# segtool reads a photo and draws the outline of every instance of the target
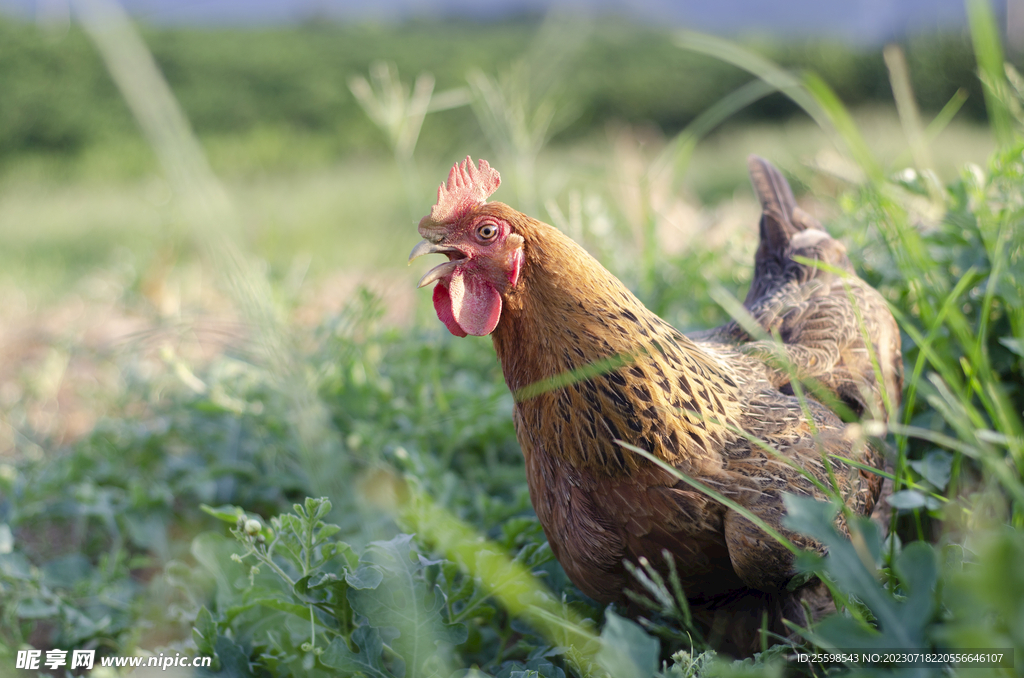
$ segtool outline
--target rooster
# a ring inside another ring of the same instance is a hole
[[[696,623],[714,647],[735,655],[748,655],[760,647],[764,620],[772,634],[787,634],[783,619],[807,623],[801,599],[811,587],[789,586],[796,573],[793,554],[742,514],[629,448],[639,448],[742,507],[801,546],[821,550],[820,545],[783,528],[784,492],[826,499],[813,481],[836,488],[853,514],[869,515],[879,498],[882,477],[836,460],[838,456],[880,469],[882,456],[852,432],[826,403],[881,419],[899,403],[903,375],[898,329],[882,297],[856,276],[843,246],[797,205],[783,176],[765,160],[751,156],[748,166],[763,209],[754,278],[743,305],[766,335],[754,336],[736,322],[687,337],[657,316],[584,249],[556,229],[500,203],[486,201],[499,185],[501,175],[484,161],[455,164],[418,231],[423,238],[408,259],[439,252],[449,258],[422,277],[419,287],[434,283],[433,301],[438,318],[456,337],[491,335],[506,383],[515,397],[514,424],[523,453],[532,502],[554,554],[573,583],[591,599],[631,607],[626,592],[640,590],[626,563],[647,564],[666,571],[672,560]],[[818,399],[796,397],[801,384],[816,385]],[[820,588],[811,607],[823,608]]]

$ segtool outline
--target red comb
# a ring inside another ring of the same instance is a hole
[[[449,223],[463,216],[470,209],[484,202],[500,185],[500,174],[481,158],[478,168],[474,166],[471,158],[468,155],[462,163],[456,163],[450,171],[447,182],[439,187],[437,202],[431,209],[428,219],[436,224]]]

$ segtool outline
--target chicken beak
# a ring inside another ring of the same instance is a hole
[[[408,263],[424,255],[436,253],[440,253],[461,252],[458,248],[446,245],[431,242],[427,240],[422,240],[414,247],[409,256]]]
[[[417,285],[417,288],[421,288],[433,282],[449,275],[454,272],[460,261],[456,260],[443,263],[427,272],[420,280]]]
[[[417,258],[426,254],[441,253],[445,254],[452,253],[463,254],[458,248],[431,242],[427,240],[423,240],[416,245],[411,252],[408,261],[410,263]],[[460,262],[462,258],[446,262],[428,271],[420,280],[417,287],[421,288],[452,273]]]

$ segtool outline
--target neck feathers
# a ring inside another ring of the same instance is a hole
[[[717,462],[716,450],[727,435],[728,423],[735,419],[736,386],[721,364],[649,310],[625,286],[576,243],[552,227],[530,220],[515,225],[525,241],[525,262],[520,283],[505,299],[502,317],[492,336],[507,384],[515,396],[523,431],[540,438],[533,442],[579,466],[611,473],[644,465],[643,459],[614,442],[618,440],[638,446],[668,461],[700,466]]]

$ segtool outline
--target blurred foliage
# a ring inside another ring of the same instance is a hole
[[[1013,648],[1024,658],[1024,540],[1024,435],[1021,430],[1024,323],[1024,153],[1021,79],[1011,69],[1004,83],[989,69],[985,86],[1019,127],[985,168],[969,167],[947,188],[925,167],[888,177],[878,167],[842,197],[836,233],[848,241],[860,272],[883,292],[901,319],[907,368],[905,408],[885,440],[895,459],[894,531],[887,539],[870,520],[852,520],[849,539],[834,527],[836,507],[802,500],[788,504],[788,526],[830,546],[828,556],[803,555],[799,565],[831,587],[839,611],[783,643],[741,662],[718,657],[692,632],[677,583],[637,570],[653,605],[637,622],[588,600],[570,583],[552,554],[532,509],[512,422],[512,402],[487,342],[454,339],[440,330],[382,328],[380,303],[367,293],[353,296],[344,312],[323,321],[289,358],[329,415],[323,444],[343,489],[329,500],[306,498],[320,481],[303,461],[302,415],[274,372],[251,354],[226,354],[201,367],[170,359],[162,375],[125,373],[125,411],[65,448],[24,426],[16,433],[14,455],[0,464],[0,662],[8,666],[19,648],[87,648],[104,656],[174,651],[215,655],[211,675],[493,676],[498,678],[586,676],[908,675],[906,668],[797,664],[792,651],[843,648]],[[462,87],[472,65],[494,73],[522,55],[537,27],[525,22],[499,25],[417,24],[351,28],[321,25],[262,31],[151,31],[146,38],[200,134],[235,134],[269,125],[297,126],[332,142],[333,152],[384,147],[385,137],[365,119],[343,85],[383,56],[407,74],[431,70],[439,90]],[[564,83],[578,114],[560,133],[583,136],[612,117],[675,129],[748,78],[737,69],[682,51],[657,30],[599,24],[561,63],[575,63]],[[19,131],[0,140],[1,154],[75,153],[133,127],[85,40],[74,30],[62,37],[9,23],[0,23],[0,70],[15,96],[0,98],[0,119]],[[546,204],[558,225],[585,243],[665,317],[705,326],[723,319],[708,280],[744,282],[749,258],[725,242],[670,257],[658,251],[655,214],[664,185],[647,185],[646,167],[637,172],[641,207],[632,215],[616,214],[601,201],[570,193],[568,216]],[[811,63],[822,76],[807,91],[833,120],[844,120],[839,100],[854,103],[889,97],[882,56],[822,45],[765,47],[786,69]],[[938,109],[961,86],[977,93],[971,53],[960,38],[929,39],[904,45],[922,109]],[[419,143],[442,148],[463,136],[474,111],[467,107],[426,118]],[[477,79],[477,114],[499,114],[505,82]],[[787,116],[794,104],[769,96],[744,115]],[[948,669],[917,668],[912,675],[948,675]],[[502,567],[534,586],[518,589]]]
[[[519,58],[543,60],[549,79],[559,81],[559,96],[576,114],[559,129],[560,139],[580,137],[602,130],[609,121],[656,125],[666,133],[676,132],[751,77],[719,60],[678,49],[670,31],[620,22],[556,18],[547,20],[579,37],[553,49],[558,58],[545,60],[555,42],[538,32],[539,22],[526,19],[493,24],[453,21],[347,25],[320,23],[275,29],[149,28],[144,37],[198,134],[203,137],[271,134],[278,128],[316,137],[320,153],[329,156],[383,148],[386,139],[372,127],[346,85],[351,77],[367,73],[374,61],[387,60],[411,77],[426,71],[436,78],[437,91],[464,87],[469,72],[501,73]],[[136,128],[94,50],[78,27],[58,36],[50,30],[0,17],[0,82],[4,82],[4,96],[0,98],[0,166],[23,154],[77,154],[94,145],[117,143]],[[752,43],[787,70],[814,69],[849,107],[892,100],[885,65],[878,49],[825,40]],[[914,88],[924,111],[938,111],[961,87],[970,94],[964,110],[975,119],[983,119],[985,107],[967,34],[913,36],[903,40]],[[474,129],[471,110],[464,108],[425,120],[422,137],[427,150],[446,153],[467,143],[467,129]],[[774,94],[750,105],[740,118],[777,120],[792,115],[796,109],[786,97]]]
[[[844,198],[845,215],[841,227],[866,278],[889,298],[898,312],[905,335],[903,350],[908,372],[902,423],[917,430],[896,437],[902,458],[912,459],[896,471],[905,474],[896,484],[920,483],[922,489],[955,496],[977,485],[985,467],[1011,457],[1019,467],[1022,452],[1019,414],[1024,410],[1024,351],[1020,350],[1020,337],[1024,336],[1024,278],[1020,273],[1024,264],[1024,178],[1019,141],[998,152],[987,169],[971,166],[942,196],[947,211],[937,221],[926,197],[935,177],[910,170],[902,171],[893,182],[881,188],[867,187]],[[896,508],[922,510],[936,519],[951,518],[961,525],[966,516],[912,489],[894,495]],[[933,436],[921,437],[922,430],[964,442],[962,449],[950,449]],[[1024,525],[1024,516],[1017,496],[1015,524]],[[918,536],[925,536],[921,522],[917,523]],[[965,456],[977,463],[965,465]]]
[[[58,457],[3,466],[0,528],[3,640],[10,652],[29,643],[36,647],[97,647],[102,654],[129,654],[143,647],[215,654],[215,675],[450,675],[460,665],[476,676],[652,675],[772,675],[792,652],[786,644],[745,662],[727,662],[705,649],[672,609],[676,595],[667,582],[650,581],[650,591],[664,606],[637,626],[581,596],[554,560],[531,508],[511,420],[511,400],[487,345],[436,333],[380,328],[380,304],[366,294],[320,327],[302,359],[332,417],[334,454],[346,457],[349,493],[293,505],[310,487],[295,457],[296,440],[284,400],[265,371],[239,356],[220,358],[178,385],[140,380],[129,400],[147,404],[147,414],[113,419]],[[904,447],[906,478],[960,503],[957,512],[911,502],[897,507],[902,514],[952,518],[952,529],[935,545],[919,540],[912,521],[884,543],[876,524],[863,520],[852,526],[861,546],[836,533],[829,506],[803,502],[790,507],[791,527],[830,544],[828,558],[805,557],[803,567],[831,581],[842,612],[803,632],[804,648],[1024,647],[1018,587],[1019,530],[998,527],[1013,491],[995,492],[977,444],[941,416],[941,382],[917,376],[911,385],[933,397],[915,408],[914,423],[950,438]],[[432,551],[412,524],[394,516],[412,486],[530,571],[589,628],[602,628],[599,652],[581,656],[505,610],[452,556]],[[987,170],[973,169],[949,189],[949,213],[930,229],[915,229],[928,256],[926,275],[949,275],[973,264],[989,281],[993,255],[981,233],[990,218],[1010,227],[1021,220],[1018,176],[1024,173],[1024,144],[998,155]],[[926,324],[920,295],[933,292],[892,271],[900,249],[883,239],[858,255],[862,268],[907,315],[937,336],[925,375],[940,371],[934,360],[960,365],[974,353],[944,320]],[[1021,361],[1003,303],[1019,292],[1021,246],[1011,236],[994,302],[977,307],[988,319],[992,372],[983,378],[1002,385],[1019,412]],[[907,174],[845,200],[844,228],[885,226],[873,208],[914,205],[914,179]],[[983,441],[1011,456],[1003,422],[992,421]],[[838,667],[789,666],[816,676]],[[951,460],[957,458],[956,496],[950,493]],[[919,350],[908,339],[907,356],[913,365]],[[906,211],[896,211],[895,225],[907,228]],[[235,539],[228,538],[217,519],[230,522]],[[957,396],[958,407],[969,408],[971,398]],[[692,266],[684,276],[703,276]]]

